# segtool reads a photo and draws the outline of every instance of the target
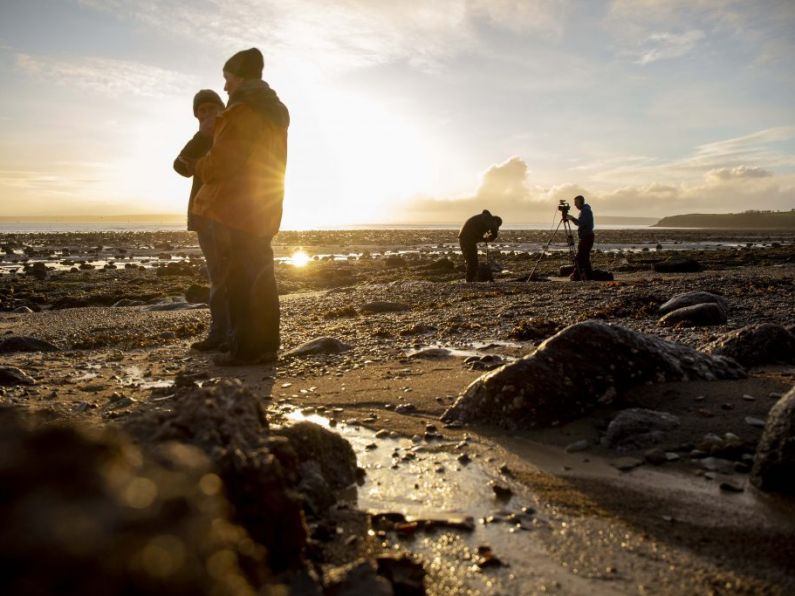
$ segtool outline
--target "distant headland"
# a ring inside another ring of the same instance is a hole
[[[795,229],[795,209],[788,211],[746,211],[741,213],[721,214],[687,214],[664,217],[651,227],[700,228],[747,229]]]

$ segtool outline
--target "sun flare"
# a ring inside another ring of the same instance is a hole
[[[308,253],[303,250],[298,250],[291,255],[290,260],[291,264],[296,267],[303,267],[307,265],[311,259]]]

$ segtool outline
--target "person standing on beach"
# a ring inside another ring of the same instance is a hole
[[[497,238],[499,228],[502,224],[502,218],[494,216],[487,210],[483,210],[483,212],[471,217],[465,222],[458,235],[460,245],[466,264],[466,282],[477,282],[479,269],[477,244],[484,241],[489,242]]]
[[[228,310],[226,288],[226,268],[214,237],[212,220],[192,213],[192,208],[195,197],[202,185],[202,180],[192,172],[192,162],[204,156],[212,146],[214,125],[218,114],[225,109],[225,104],[217,93],[208,89],[198,91],[193,99],[193,112],[199,123],[199,129],[180,152],[173,165],[175,171],[185,177],[194,176],[189,197],[187,222],[189,231],[196,231],[199,244],[205,259],[210,283],[209,303],[211,316],[211,326],[206,338],[191,345],[192,349],[204,351],[223,348],[228,342]]]
[[[288,110],[262,77],[264,62],[261,52],[255,47],[235,54],[224,65],[225,90],[230,95],[227,109],[216,119],[212,149],[192,166],[204,183],[194,199],[193,213],[216,221],[216,238],[228,256],[227,289],[231,330],[230,354],[217,357],[215,363],[224,366],[247,365],[275,361],[280,343],[280,311],[271,243],[281,224],[287,154],[287,132],[290,120]]]
[[[576,218],[567,214],[566,218],[578,226],[578,238],[579,238],[575,260],[577,266],[570,276],[571,281],[590,280],[593,278],[593,274],[590,255],[595,240],[594,227],[594,218],[590,205],[588,205],[582,195],[579,195],[574,198],[574,205],[580,212],[580,217]]]

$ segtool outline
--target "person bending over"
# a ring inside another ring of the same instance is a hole
[[[471,217],[465,222],[458,235],[459,242],[466,265],[466,282],[473,282],[478,281],[478,273],[479,269],[477,244],[484,241],[489,242],[497,238],[499,228],[502,224],[502,218],[493,215],[487,210],[483,210],[483,212]]]
[[[570,215],[566,216],[568,220],[574,223],[578,228],[578,240],[577,252],[575,257],[576,267],[572,273],[570,278],[572,281],[592,279],[592,270],[590,254],[593,247],[595,238],[594,231],[594,218],[590,205],[588,205],[582,195],[579,195],[574,198],[574,205],[580,212],[580,217],[576,218]]]

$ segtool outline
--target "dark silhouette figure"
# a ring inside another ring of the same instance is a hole
[[[212,148],[214,123],[219,113],[225,109],[225,104],[213,90],[200,90],[193,98],[193,112],[199,123],[199,130],[188,142],[175,160],[173,166],[175,171],[185,177],[193,177],[188,206],[188,230],[197,232],[198,241],[206,262],[210,286],[209,304],[211,315],[211,326],[206,338],[191,345],[194,350],[211,350],[224,347],[227,343],[229,326],[226,282],[227,268],[214,234],[213,220],[193,213],[193,203],[196,195],[202,186],[202,181],[193,171],[192,163],[203,156]]]
[[[484,241],[489,242],[497,238],[499,228],[502,224],[502,219],[497,216],[493,216],[487,209],[481,213],[471,217],[465,222],[458,235],[460,245],[466,264],[466,282],[473,282],[478,281],[478,273],[479,269],[477,244]]]
[[[275,361],[280,343],[280,311],[271,243],[281,224],[287,151],[288,111],[275,92],[261,78],[264,65],[262,54],[255,48],[236,53],[224,66],[225,90],[230,94],[227,109],[218,118],[215,126],[213,146],[207,154],[195,164],[195,171],[205,183],[194,200],[193,212],[214,220],[217,238],[228,256],[228,296],[232,340],[229,354],[215,359],[218,365],[244,365]]]
[[[578,228],[578,238],[579,238],[575,260],[577,265],[570,278],[573,281],[593,279],[593,272],[590,258],[590,254],[593,247],[595,238],[594,231],[594,218],[590,205],[588,205],[582,195],[579,195],[574,198],[574,205],[580,212],[580,217],[576,218],[570,215],[566,216],[568,220],[574,223]]]

